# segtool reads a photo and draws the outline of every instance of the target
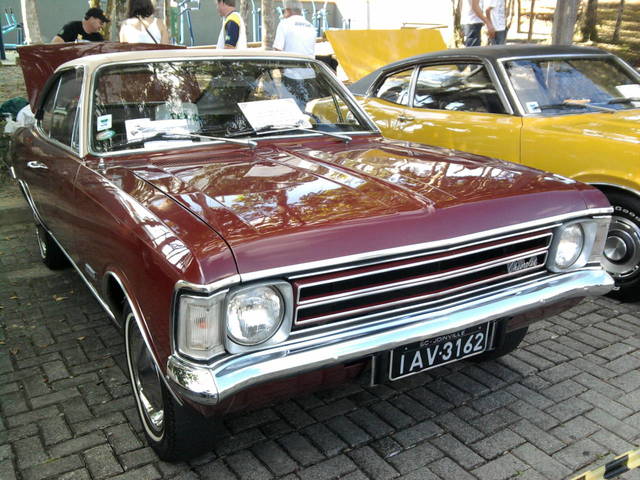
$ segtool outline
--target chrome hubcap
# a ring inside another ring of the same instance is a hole
[[[47,251],[47,247],[45,237],[44,239],[44,234],[41,232],[39,227],[36,227],[35,232],[36,230],[36,236],[41,258],[46,258]]]
[[[129,341],[129,350],[131,368],[133,379],[133,387],[138,398],[141,411],[146,419],[147,423],[154,431],[158,433],[162,431],[164,416],[161,382],[157,369],[149,351],[137,327],[133,318],[128,319],[130,336]]]
[[[624,217],[614,216],[612,220],[605,246],[604,253],[603,265],[608,272],[617,278],[623,278],[635,274],[638,270],[640,262],[640,227],[632,221]]]

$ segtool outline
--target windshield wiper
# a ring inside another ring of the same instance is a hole
[[[636,103],[640,103],[640,97],[617,97],[611,99],[606,103],[609,104],[617,104]]]
[[[617,110],[597,105],[587,102],[566,100],[564,102],[560,103],[544,105],[537,106],[540,110],[561,109],[577,108],[581,108],[585,109],[589,108],[610,113],[618,111]]]
[[[111,150],[129,147],[135,145],[143,145],[147,142],[157,140],[183,140],[193,138],[204,139],[248,146],[253,149],[257,146],[257,142],[247,139],[245,140],[211,136],[187,133],[157,132],[156,134],[146,137],[125,142],[118,143],[112,146],[111,145]]]
[[[278,133],[289,132],[295,130],[312,133],[315,133],[340,139],[347,143],[351,142],[352,137],[348,135],[309,128],[296,125],[267,125],[256,129],[252,129],[231,133],[231,135],[238,136],[252,133],[256,135],[264,135],[274,133]]]

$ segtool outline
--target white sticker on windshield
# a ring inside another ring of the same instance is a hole
[[[311,127],[308,116],[304,114],[293,98],[286,99],[266,100],[259,101],[238,103],[240,109],[252,127],[257,130],[267,127],[290,127],[295,126],[307,128]]]
[[[164,133],[168,135],[175,134],[175,135],[188,134],[190,131],[187,119],[177,119],[157,120],[153,121],[148,118],[141,118],[137,119],[125,120],[125,127],[128,141],[142,140],[153,136],[159,133]]]
[[[538,102],[534,101],[529,101],[531,102],[526,102],[526,104],[525,105],[528,113],[539,113],[542,111],[540,110]]]
[[[112,116],[111,114],[107,114],[105,115],[97,116],[96,129],[98,132],[106,130],[111,129],[112,125]]]
[[[628,98],[640,97],[640,84],[628,84],[624,85],[619,85],[615,87],[620,93],[623,97]]]

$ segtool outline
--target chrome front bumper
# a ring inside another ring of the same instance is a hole
[[[440,310],[395,317],[369,324],[344,328],[321,336],[275,346],[252,352],[225,357],[208,365],[195,364],[173,355],[167,360],[167,379],[177,392],[197,403],[208,405],[214,405],[247,388],[258,384],[347,362],[407,344],[442,335],[485,322],[519,314],[571,298],[606,294],[614,285],[614,280],[602,269],[591,269],[555,275],[523,284],[471,300],[460,305],[446,307]]]

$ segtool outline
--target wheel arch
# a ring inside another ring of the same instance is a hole
[[[160,376],[168,390],[179,405],[183,406],[183,401],[176,393],[170,384],[167,379],[156,352],[149,337],[149,333],[143,320],[144,317],[138,305],[134,300],[135,297],[130,293],[120,275],[113,270],[109,270],[105,273],[104,280],[104,290],[106,294],[106,300],[114,312],[118,312],[119,324],[122,329],[126,328],[125,319],[122,314],[124,310],[125,305],[129,307],[147,348],[151,355],[158,371],[162,373]]]

